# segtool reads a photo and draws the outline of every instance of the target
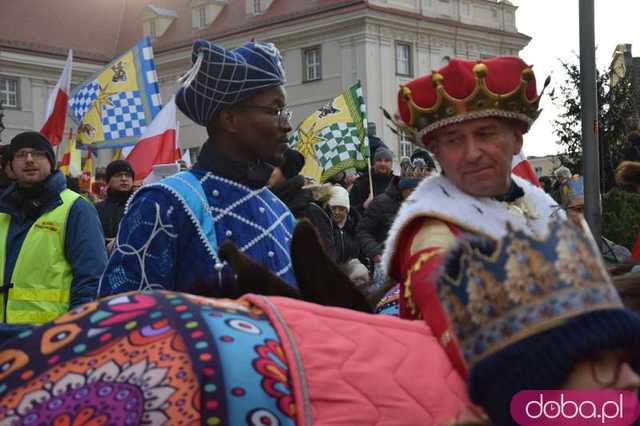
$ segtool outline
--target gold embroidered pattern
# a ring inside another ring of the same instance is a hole
[[[600,257],[591,255],[591,248],[587,241],[577,239],[571,233],[576,231],[568,229],[561,230],[562,236],[558,245],[558,259],[555,266],[559,272],[559,276],[561,280],[568,282],[577,287],[587,287],[590,281],[607,281],[606,274],[604,265],[600,262]]]
[[[418,312],[414,301],[412,295],[411,287],[412,281],[412,275],[420,270],[424,264],[430,260],[430,259],[443,253],[445,251],[442,249],[436,249],[426,253],[421,254],[418,258],[409,269],[407,276],[404,283],[404,298],[406,299],[407,307],[409,308],[412,315],[416,315]]]
[[[566,221],[553,221],[548,235],[540,241],[522,231],[512,231],[499,243],[491,254],[485,255],[467,243],[462,246],[462,253],[458,259],[459,265],[458,276],[442,275],[438,283],[438,292],[443,308],[447,312],[453,333],[460,343],[465,358],[470,365],[514,342],[549,329],[569,318],[595,310],[622,307],[621,301],[607,274],[597,249],[587,237]]]

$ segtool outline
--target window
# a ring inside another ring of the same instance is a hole
[[[261,0],[253,0],[253,14],[256,15],[260,14],[262,11],[261,4]]]
[[[400,157],[411,157],[413,150],[414,147],[412,142],[402,133],[400,136]]]
[[[303,49],[303,81],[313,81],[321,79],[321,50],[319,45],[314,47]]]
[[[187,166],[190,166],[195,163],[198,157],[201,147],[191,147],[182,150],[182,155],[183,153],[181,160],[186,156],[188,161]],[[188,157],[187,155],[188,152]]]
[[[401,157],[411,157],[412,153],[413,153],[413,144],[410,142],[403,140],[400,143],[400,149]]]
[[[399,42],[396,43],[396,75],[408,76],[412,76],[412,59],[411,54],[412,48],[411,44]]]
[[[18,79],[13,78],[9,78],[0,76],[0,101],[5,107],[12,108],[19,108],[18,85]]]
[[[154,19],[150,19],[146,21],[144,25],[144,29],[145,35],[153,39],[155,39],[157,35],[156,30],[156,20]]]
[[[207,27],[206,12],[206,8],[205,4],[200,6],[196,7],[192,10],[192,27],[197,29],[201,29]]]

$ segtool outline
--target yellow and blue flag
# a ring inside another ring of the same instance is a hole
[[[302,153],[305,158],[305,165],[301,172],[302,175],[312,177],[318,182],[322,182],[342,171],[352,167],[363,168],[368,166],[369,148],[367,133],[366,107],[360,82],[356,84],[313,113],[303,121],[289,139],[289,143],[292,148]]]
[[[82,85],[74,90],[69,101],[70,112],[78,124],[77,138],[83,145],[91,145],[93,149],[116,148],[135,144],[161,108],[161,99],[153,52],[149,37],[145,38],[131,49],[117,58]]]

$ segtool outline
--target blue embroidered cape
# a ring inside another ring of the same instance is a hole
[[[286,206],[266,187],[253,190],[243,185],[202,170],[192,169],[143,188],[136,192],[129,202],[120,226],[112,254],[100,283],[99,296],[138,290],[165,289],[192,293],[198,282],[213,285],[213,296],[223,295],[225,286],[233,281],[233,272],[228,264],[217,257],[217,244],[231,239],[240,250],[264,265],[291,285],[296,286],[290,255],[290,245],[295,220]],[[208,209],[211,218],[205,216]]]

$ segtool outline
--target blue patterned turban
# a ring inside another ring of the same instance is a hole
[[[183,85],[176,94],[176,103],[179,109],[194,122],[204,126],[226,105],[233,105],[251,97],[262,89],[279,86],[286,83],[282,58],[277,48],[270,43],[249,42],[238,48],[229,50],[205,40],[198,40],[193,43],[192,58],[193,67],[184,77]]]

